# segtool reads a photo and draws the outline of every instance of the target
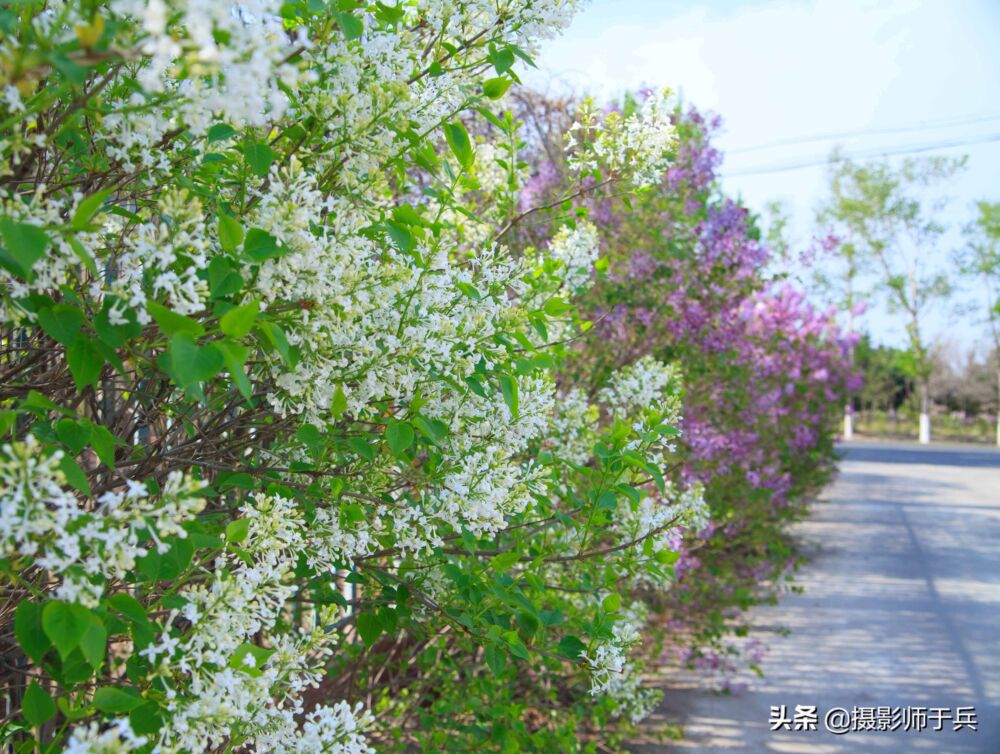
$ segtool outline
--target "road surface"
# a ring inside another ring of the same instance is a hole
[[[796,527],[811,562],[798,574],[805,593],[786,595],[777,606],[754,609],[755,633],[771,646],[762,664],[765,677],[741,676],[750,686],[729,696],[713,693],[693,679],[672,678],[664,688],[665,701],[650,723],[682,723],[686,732],[683,742],[654,743],[649,735],[631,749],[638,754],[757,752],[825,754],[862,753],[1000,754],[1000,452],[987,448],[855,442],[846,445],[839,479],[814,506],[810,519]],[[954,721],[942,719],[943,730],[914,732],[849,732],[838,736],[824,730],[824,714],[832,708],[879,707],[975,708],[979,731],[954,731]],[[791,718],[796,705],[816,705],[818,717],[817,731],[770,731],[771,707],[782,704]],[[788,638],[778,634],[782,627],[792,630]]]

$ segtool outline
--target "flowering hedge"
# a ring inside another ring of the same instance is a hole
[[[772,255],[762,243],[755,219],[721,190],[716,172],[722,157],[710,141],[721,122],[678,107],[672,116],[679,136],[674,159],[655,190],[622,199],[612,187],[581,196],[577,212],[586,215],[602,240],[602,262],[609,271],[585,296],[584,308],[595,322],[599,337],[578,348],[562,379],[565,384],[595,384],[634,361],[654,357],[675,364],[682,374],[684,413],[678,459],[683,484],[703,484],[712,519],[704,529],[677,543],[676,584],[668,592],[646,598],[660,610],[662,630],[677,651],[698,666],[730,671],[744,663],[727,655],[740,650],[725,636],[746,631],[738,615],[751,604],[772,599],[782,575],[798,562],[786,525],[804,514],[807,497],[828,481],[833,467],[839,400],[858,383],[848,358],[855,340],[838,329],[834,311],[815,310],[803,293],[768,271]],[[528,183],[529,200],[542,203],[566,190],[563,162],[545,160],[551,149],[535,149],[542,164]],[[523,108],[529,120],[561,124],[542,141],[558,140],[577,109],[573,104],[535,99],[524,101]],[[629,117],[649,92],[605,110],[607,118]],[[544,226],[522,231],[523,243],[543,243]],[[752,664],[760,647],[752,645],[749,659]]]
[[[579,720],[640,715],[651,701],[626,666],[644,614],[627,596],[630,583],[670,579],[668,534],[705,522],[700,487],[672,482],[663,473],[680,418],[677,371],[651,359],[619,371],[593,396],[559,391],[554,376],[586,323],[572,302],[590,284],[597,237],[561,230],[546,249],[514,256],[496,239],[519,222],[518,125],[497,102],[540,41],[565,25],[575,4],[550,0],[250,3],[116,0],[112,2],[24,3],[3,12],[2,270],[2,529],[7,717],[2,736],[16,751],[359,752],[415,745],[429,751],[572,749]],[[642,113],[589,134],[573,149],[574,171],[633,188],[657,180],[675,138],[662,101],[652,98]]]
[[[604,272],[625,253],[612,224],[581,222],[587,198],[608,191],[672,203],[668,167],[684,163],[686,139],[664,94],[649,97],[625,114],[577,110],[558,189],[529,207],[522,186],[532,174],[524,134],[502,98],[540,42],[566,25],[576,3],[553,0],[260,1],[114,0],[110,2],[22,3],[3,10],[0,199],[0,561],[6,714],[0,740],[15,751],[162,752],[577,751],[648,713],[657,695],[641,686],[636,655],[649,613],[683,569],[685,534],[711,530],[703,490],[728,489],[719,460],[692,461],[710,423],[697,400],[685,420],[680,399],[714,380],[664,344],[598,364],[609,319],[595,308],[621,280]],[[744,306],[744,371],[725,377],[734,390],[776,338],[790,360],[803,344],[823,352],[818,335],[790,336],[797,302],[784,322]],[[747,456],[740,470],[757,468],[786,495],[795,493],[800,467]],[[522,244],[519,233],[545,207],[546,242]],[[770,384],[782,367],[777,356],[760,381]],[[827,448],[809,434],[801,448]],[[567,377],[588,373],[585,389]]]

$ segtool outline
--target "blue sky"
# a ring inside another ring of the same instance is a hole
[[[670,86],[687,101],[722,115],[726,127],[717,144],[727,153],[723,171],[725,189],[758,210],[772,199],[784,200],[792,213],[793,237],[805,244],[812,227],[813,210],[824,194],[826,176],[825,159],[836,144],[860,158],[906,149],[933,147],[929,154],[969,154],[969,167],[947,190],[953,200],[946,219],[958,227],[970,217],[972,202],[980,198],[1000,199],[1000,0],[818,0],[814,2],[623,0],[593,0],[561,38],[550,43],[538,59],[541,70],[528,76],[528,83],[543,89],[585,91],[607,99],[640,86]],[[985,342],[985,331],[971,315],[961,318],[942,308],[929,320],[931,334],[953,339],[965,348]],[[880,306],[873,308],[865,324],[880,341],[901,343],[902,331]],[[948,264],[943,249],[938,264]]]

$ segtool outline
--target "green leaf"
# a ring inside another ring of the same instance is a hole
[[[518,625],[530,640],[538,632],[540,625],[538,618],[528,612],[522,611],[516,615],[516,621]]]
[[[519,415],[519,405],[518,388],[517,383],[513,377],[502,373],[499,377],[499,381],[502,393],[513,418],[516,421]]]
[[[222,472],[217,478],[217,488],[222,491],[234,488],[249,490],[253,490],[255,486],[254,478],[250,475],[245,473],[230,473]]]
[[[30,224],[16,222],[6,217],[0,217],[0,238],[3,242],[5,248],[0,255],[0,262],[13,273],[30,280],[33,276],[31,271],[33,266],[44,254],[50,242],[49,237],[42,229]]]
[[[474,163],[475,155],[469,135],[464,125],[460,122],[455,122],[444,125],[446,140],[462,167],[468,169]]]
[[[654,429],[659,434],[665,437],[676,437],[680,435],[680,431],[676,428],[667,424],[661,424]]]
[[[674,552],[669,550],[661,550],[655,553],[654,558],[660,563],[666,565],[671,565],[677,562],[680,556],[678,552]]]
[[[119,356],[116,350],[112,348],[98,338],[90,341],[95,350],[99,353],[106,363],[110,364],[119,374],[125,377],[129,376],[125,369],[124,363]]]
[[[281,256],[290,252],[289,248],[280,244],[274,236],[259,228],[251,228],[246,234],[244,242],[244,253],[254,261],[260,262],[270,258]]]
[[[205,328],[196,320],[168,309],[160,303],[151,300],[146,303],[147,310],[166,335],[171,336],[183,333],[195,338],[205,335]]]
[[[50,60],[55,68],[64,76],[66,80],[76,85],[81,85],[86,81],[88,70],[86,67],[79,64],[65,55],[56,53],[50,56]]]
[[[39,324],[48,335],[58,342],[66,346],[72,345],[79,335],[84,323],[84,317],[78,307],[68,304],[57,304],[51,307],[40,310],[37,315]]]
[[[610,491],[605,491],[598,497],[597,504],[597,510],[615,510],[618,504],[616,495]]]
[[[82,605],[60,601],[49,601],[42,610],[42,626],[45,634],[57,648],[61,657],[64,661],[68,656],[79,644],[90,624],[90,611]]]
[[[559,642],[558,647],[559,653],[568,658],[575,660],[580,660],[580,654],[586,650],[586,645],[575,636],[568,635],[562,637]]]
[[[77,230],[84,230],[101,207],[108,196],[112,194],[112,189],[105,189],[95,193],[81,201],[78,205],[71,222],[72,227]]]
[[[496,50],[491,47],[488,57],[490,61],[493,65],[498,75],[502,75],[508,71],[514,65],[515,59],[514,53],[509,49],[504,49]]]
[[[252,386],[244,368],[244,364],[248,355],[246,347],[227,341],[218,341],[213,344],[222,354],[226,367],[243,397],[249,401],[252,397]]]
[[[57,404],[50,399],[35,390],[30,390],[26,398],[22,400],[20,407],[34,412],[40,417],[44,416],[44,413],[50,411],[69,417],[74,417],[75,413],[64,407]]]
[[[483,91],[484,95],[492,99],[497,99],[503,96],[512,84],[513,80],[506,77],[499,77],[486,80],[483,84]]]
[[[221,122],[210,127],[207,133],[207,137],[208,143],[212,143],[226,140],[237,134],[236,130],[231,126]]]
[[[155,547],[146,551],[144,555],[136,559],[136,572],[147,582],[152,583],[158,580],[162,557]]]
[[[413,418],[413,423],[420,432],[431,441],[436,442],[442,439],[448,435],[448,426],[439,420],[429,420],[422,416],[417,416]]]
[[[119,593],[110,597],[107,601],[110,607],[122,615],[134,622],[141,623],[148,623],[148,618],[146,612],[142,605],[132,596],[126,593]]]
[[[78,455],[87,445],[91,441],[92,429],[88,424],[64,418],[55,425],[56,434],[60,441],[64,445],[70,450],[74,456]]]
[[[264,334],[267,339],[279,354],[284,362],[290,366],[293,366],[292,353],[288,342],[283,330],[277,324],[264,320],[257,322],[257,328]],[[334,401],[336,404],[337,399],[335,394]],[[346,407],[346,398],[345,400],[345,409]]]
[[[97,689],[94,694],[93,701],[94,707],[102,712],[113,713],[125,713],[137,708],[145,702],[135,689],[123,687],[105,686]]]
[[[75,489],[85,495],[89,495],[92,493],[86,474],[73,457],[64,454],[59,463],[59,467],[66,478],[67,483]]]
[[[368,461],[373,461],[375,457],[375,449],[362,437],[355,436],[347,439],[347,443],[359,456]]]
[[[357,627],[360,635],[366,646],[372,646],[382,633],[382,626],[376,615],[369,613],[359,613],[357,616]]]
[[[14,615],[14,630],[17,641],[26,656],[36,664],[40,664],[44,656],[52,644],[43,629],[42,620],[42,606],[25,598],[18,605]]]
[[[404,252],[409,252],[415,247],[415,240],[409,229],[403,224],[391,220],[386,222],[386,228],[391,238],[400,250]]]
[[[428,227],[431,225],[410,203],[403,203],[394,208],[392,214],[395,220],[405,225],[421,227]]]
[[[267,145],[261,142],[250,142],[244,146],[244,156],[248,164],[255,175],[262,178],[266,176],[271,165],[276,158],[275,152]]]
[[[79,644],[80,650],[87,661],[95,670],[99,668],[103,662],[105,654],[107,641],[107,631],[101,620],[91,612],[89,624]]]
[[[514,551],[510,552],[502,553],[491,558],[490,563],[491,568],[498,573],[504,573],[521,560],[521,553]]]
[[[395,633],[398,623],[398,614],[395,609],[388,607],[381,607],[378,611],[377,615],[384,632],[390,635]]]
[[[404,8],[389,6],[379,1],[376,4],[376,9],[375,13],[377,18],[388,25],[393,26],[399,23],[405,16]]]
[[[224,367],[224,357],[219,350],[209,347],[199,347],[189,335],[182,333],[173,336],[169,349],[170,362],[181,387],[187,388],[196,387],[201,383],[211,379]]]
[[[336,15],[337,22],[346,39],[351,40],[357,39],[361,37],[364,31],[364,25],[361,19],[350,13],[346,12],[341,12]]]
[[[138,321],[133,309],[120,306],[120,300],[110,295],[105,300],[101,310],[94,321],[94,328],[99,338],[113,348],[118,348],[142,332],[142,326]],[[126,320],[126,324],[112,324],[110,312],[113,308],[122,313],[122,317]]]
[[[71,707],[66,697],[58,697],[56,701],[59,709],[68,720],[73,721],[87,717],[93,714],[93,710],[86,706],[75,708]]]
[[[331,414],[334,419],[338,418],[346,412],[347,408],[347,399],[341,385],[338,385],[332,398],[331,405]]]
[[[154,702],[148,701],[132,710],[129,715],[129,721],[133,732],[137,735],[148,736],[157,733],[162,727],[164,723],[160,707]]]
[[[539,617],[543,626],[548,627],[560,624],[564,621],[564,616],[560,610],[543,610],[539,613]],[[539,588],[544,588],[541,584]]]
[[[99,378],[105,362],[104,358],[101,354],[87,338],[81,337],[66,349],[67,363],[78,391],[81,392],[88,386],[95,384]]]
[[[615,613],[620,609],[622,601],[621,596],[617,593],[610,593],[602,600],[602,608],[609,613]]]
[[[50,719],[56,712],[56,706],[49,693],[40,686],[37,681],[32,680],[24,694],[22,705],[22,711],[25,719],[34,727],[40,726]]]
[[[439,165],[438,157],[433,147],[429,142],[423,141],[414,146],[410,152],[410,156],[416,164],[425,170],[433,174],[436,173]]]
[[[90,443],[101,462],[110,468],[115,469],[115,446],[120,443],[115,437],[104,425],[92,424],[91,429]]]
[[[243,229],[238,220],[228,215],[220,214],[218,224],[218,232],[220,243],[223,249],[230,252],[234,252],[243,241],[244,237]]]
[[[69,656],[63,660],[60,668],[58,668],[58,680],[61,686],[69,687],[87,681],[94,676],[94,670],[85,659],[79,649],[74,649]]]
[[[229,664],[231,668],[242,671],[254,677],[259,677],[263,674],[261,669],[268,659],[273,655],[276,650],[264,648],[250,643],[243,643],[236,650],[230,660]]]
[[[160,569],[157,577],[161,580],[171,581],[179,577],[189,566],[194,554],[194,548],[189,537],[185,538],[174,537],[168,550],[161,554]]]
[[[365,515],[364,510],[360,504],[352,503],[341,503],[341,512],[346,521],[352,524],[360,523],[365,520]]]
[[[231,338],[238,339],[245,337],[252,328],[260,309],[260,300],[255,298],[244,305],[231,309],[220,318],[220,330]]]
[[[465,378],[465,381],[474,394],[487,399],[488,395],[481,381],[475,376],[469,375],[471,376]]]
[[[465,295],[473,301],[479,301],[482,297],[481,293],[475,287],[468,283],[460,281],[455,283],[456,287]]]
[[[490,669],[494,676],[499,676],[502,672],[506,664],[506,652],[499,646],[491,643],[486,645],[484,653],[487,665]]]
[[[397,456],[401,455],[413,444],[415,437],[413,428],[409,423],[393,420],[387,426],[385,432],[385,437],[392,453]]]
[[[517,46],[511,45],[508,49],[534,69],[538,67],[534,60],[523,50]]]
[[[215,256],[209,264],[208,271],[208,280],[212,297],[216,299],[225,297],[237,292],[242,289],[244,281],[240,274],[234,270],[229,260],[222,256]]]
[[[573,306],[562,299],[554,297],[547,300],[544,305],[543,308],[546,314],[553,317],[560,316],[572,310]]]
[[[530,655],[526,647],[520,638],[513,634],[513,636],[508,635],[513,632],[508,632],[507,641],[511,652],[514,656],[524,660],[530,660]]]
[[[484,107],[478,106],[474,109],[485,117],[489,122],[498,128],[501,132],[508,133],[510,132],[510,126],[506,124],[495,115]]]
[[[245,518],[231,521],[226,527],[226,540],[231,543],[238,543],[243,541],[249,536],[249,528],[250,520]]]
[[[474,555],[478,549],[475,535],[467,529],[463,527],[461,533],[461,537],[466,548],[469,553]]]
[[[220,549],[224,546],[224,542],[220,537],[197,530],[191,530],[189,534],[189,539],[194,548],[199,549]]]

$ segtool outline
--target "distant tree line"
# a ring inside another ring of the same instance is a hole
[[[954,348],[939,345],[931,352],[929,390],[931,404],[936,411],[970,417],[996,414],[998,406],[995,377],[998,366],[998,355],[996,351],[983,355],[969,350],[962,359],[955,359]],[[870,334],[864,334],[859,341],[854,354],[856,367],[864,375],[865,385],[853,397],[853,411],[857,413],[915,411],[919,408],[919,395],[915,381],[907,369],[907,353],[905,349],[882,345],[873,345]]]
[[[814,289],[843,314],[848,332],[862,333],[859,318],[870,305],[878,305],[904,329],[903,347],[875,346],[868,337],[861,337],[850,357],[864,377],[866,385],[845,403],[844,437],[852,437],[854,411],[900,412],[918,416],[918,436],[921,443],[931,442],[931,415],[990,416],[995,425],[996,441],[1000,445],[1000,358],[1000,203],[977,201],[974,217],[957,241],[947,221],[947,188],[966,164],[966,158],[936,157],[857,163],[835,152],[830,163],[828,196],[818,209],[816,252],[808,261]],[[928,335],[928,317],[934,310],[961,310],[963,326],[987,325],[989,345],[957,359],[953,347]],[[771,236],[783,236],[785,218],[774,210]]]

